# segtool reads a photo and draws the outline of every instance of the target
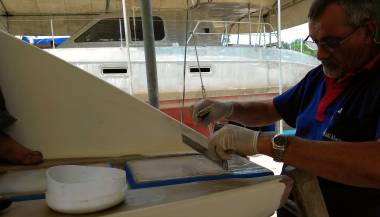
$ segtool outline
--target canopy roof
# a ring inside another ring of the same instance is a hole
[[[0,26],[13,34],[24,35],[47,35],[51,34],[50,24],[52,19],[54,26],[54,31],[56,35],[71,35],[91,20],[102,15],[113,14],[122,14],[122,0],[0,0]],[[188,0],[189,4],[187,7],[187,0],[152,0],[152,6],[154,11],[167,10],[185,10],[188,6],[192,12],[197,13],[211,19],[236,21],[241,20],[247,20],[249,11],[252,17],[257,17],[261,16],[266,22],[270,22],[274,26],[276,26],[277,0]],[[286,28],[307,22],[307,10],[312,0],[282,0],[282,28]],[[130,17],[134,12],[139,12],[140,0],[126,0]]]

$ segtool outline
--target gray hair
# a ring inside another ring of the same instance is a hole
[[[325,9],[329,4],[336,3],[344,8],[346,12],[348,24],[354,27],[358,27],[364,24],[369,21],[376,21],[376,13],[380,12],[376,12],[375,1],[379,0],[314,0],[312,4],[308,14],[309,20],[315,20],[319,19]]]

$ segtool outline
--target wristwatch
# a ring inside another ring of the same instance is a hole
[[[287,138],[285,135],[277,134],[272,138],[273,156],[274,161],[278,162],[282,162],[283,155],[287,147]]]

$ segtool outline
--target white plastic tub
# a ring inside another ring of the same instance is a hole
[[[125,171],[113,168],[98,167],[67,165],[63,166],[57,166],[49,168],[46,173],[47,179],[47,185],[46,200],[49,207],[54,210],[60,212],[73,214],[76,213],[87,213],[102,210],[113,206],[124,200],[127,188]]]

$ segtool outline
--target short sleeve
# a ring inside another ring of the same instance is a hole
[[[314,89],[319,83],[323,78],[323,74],[322,67],[320,66],[311,71],[298,83],[293,87],[289,89],[281,95],[277,96],[273,99],[273,103],[276,109],[279,113],[282,119],[290,126],[294,128],[296,127],[296,120],[298,115],[304,108],[312,98],[314,94]]]
[[[298,108],[297,107],[298,102],[300,102],[301,98],[299,92],[300,94],[300,89],[302,89],[302,85],[301,84],[297,84],[297,85],[280,95],[275,97],[273,100],[273,104],[283,120],[290,126],[294,128],[296,127],[296,120]]]

